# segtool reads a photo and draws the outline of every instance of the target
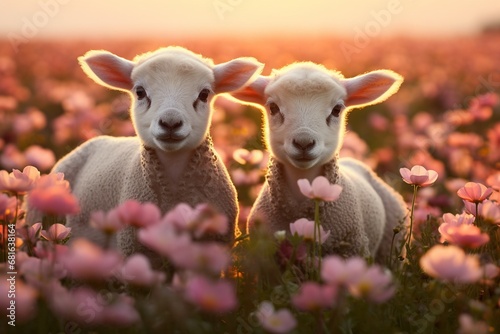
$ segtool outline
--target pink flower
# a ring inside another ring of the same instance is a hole
[[[37,145],[31,146],[24,152],[26,159],[27,164],[33,165],[41,170],[49,170],[55,163],[55,157],[54,152],[48,149],[45,149]]]
[[[232,284],[223,280],[211,281],[204,277],[200,276],[192,277],[186,284],[185,289],[185,296],[186,300],[201,308],[202,310],[213,313],[226,313],[233,310],[237,305],[236,293]]]
[[[50,227],[48,231],[42,230],[41,232],[41,236],[45,239],[52,242],[57,243],[61,242],[68,238],[71,231],[71,228],[65,226],[61,224],[56,223],[51,226]]]
[[[481,216],[483,220],[487,221],[487,222],[499,225],[500,223],[500,205],[494,202],[488,200],[484,200],[479,206],[479,211]]]
[[[469,224],[452,225],[450,224],[444,223],[439,227],[439,231],[441,235],[442,241],[447,241],[452,244],[457,245],[461,247],[468,248],[477,248],[487,243],[490,239],[488,233],[482,233],[480,229],[477,226]]]
[[[18,279],[14,281],[10,281],[8,277],[2,276],[0,283],[0,301],[0,306],[4,315],[7,311],[7,321],[10,321],[9,314],[12,314],[9,308],[12,308],[10,301],[14,299],[6,298],[12,290],[11,288],[11,284],[15,284],[15,306],[13,313],[15,317],[16,323],[25,323],[36,315],[36,305],[38,293],[34,288],[24,283],[22,280]]]
[[[85,239],[75,239],[71,244],[68,252],[61,256],[61,262],[65,267],[67,269],[70,276],[76,279],[89,280],[97,280],[110,278],[121,263],[121,256],[113,251],[105,251],[98,246]]]
[[[461,248],[451,245],[449,246],[437,245],[432,247],[429,251],[422,256],[420,260],[420,265],[423,271],[430,276],[444,281],[458,283],[472,283],[477,281],[483,276],[483,271],[480,266],[479,261],[475,256],[466,254]]]
[[[455,226],[464,225],[470,225],[474,223],[475,219],[474,215],[469,214],[465,213],[459,214],[454,215],[450,213],[446,213],[442,216],[444,223],[440,225],[447,224]]]
[[[64,174],[62,173],[52,173],[44,175],[43,175],[37,180],[36,184],[36,188],[43,188],[41,189],[49,188],[53,186],[60,186],[70,190],[70,186],[68,181],[64,179]]]
[[[19,271],[30,285],[41,288],[48,284],[54,280],[58,280],[66,276],[66,272],[62,265],[59,263],[47,258],[42,259],[34,257],[28,257],[22,261],[19,267]]]
[[[149,287],[162,282],[165,280],[165,274],[158,272],[152,270],[151,265],[147,257],[141,254],[135,254],[127,259],[125,263],[121,269],[121,280],[131,285],[143,287]]]
[[[331,184],[326,177],[322,176],[318,176],[311,183],[306,179],[301,179],[297,181],[299,187],[302,194],[307,197],[318,200],[327,201],[336,201],[339,197],[342,190],[342,186],[335,184]]]
[[[367,266],[365,260],[359,257],[352,257],[345,260],[338,256],[333,255],[325,257],[322,262],[321,277],[326,283],[337,286],[342,285],[346,286],[357,283],[367,269]]]
[[[458,196],[464,200],[473,203],[480,203],[489,197],[493,191],[492,189],[487,187],[480,183],[468,182],[461,188],[457,192]]]
[[[5,194],[1,193],[0,194],[0,220],[13,220],[15,217],[16,213],[17,201],[16,197],[11,197]]]
[[[233,153],[233,159],[242,165],[247,164],[253,165],[257,165],[261,163],[264,157],[263,151],[259,150],[255,150],[249,151],[243,148],[238,148],[240,149],[236,149]]]
[[[289,332],[295,328],[297,324],[296,320],[288,309],[282,309],[275,311],[273,304],[267,301],[263,301],[256,312],[256,316],[259,322],[264,329],[272,333],[285,333]]]
[[[22,238],[25,243],[30,244],[34,246],[36,243],[38,239],[38,234],[42,226],[41,223],[36,223],[31,226],[24,225],[24,226],[18,228],[17,231],[17,235]]]
[[[392,297],[395,292],[395,288],[392,282],[392,276],[389,270],[385,271],[378,265],[373,265],[366,270],[354,283],[348,283],[348,288],[351,294],[356,297],[361,297],[376,303],[383,303]]]
[[[124,223],[118,213],[118,210],[115,208],[106,213],[102,211],[96,211],[91,213],[90,220],[90,225],[95,228],[103,232],[104,234],[111,235],[119,231],[125,227]]]
[[[306,240],[314,241],[314,228],[315,222],[305,218],[301,218],[290,224],[290,230],[292,235],[296,234],[302,237]],[[316,238],[319,243],[322,244],[326,241],[330,234],[331,231],[325,232],[321,224],[318,228],[318,238]]]
[[[459,317],[459,328],[456,334],[486,334],[490,332],[488,324],[486,322],[479,320],[474,320],[471,315],[465,314],[461,314]]]
[[[124,224],[137,227],[145,227],[156,223],[160,220],[161,214],[160,210],[155,204],[151,203],[141,203],[135,200],[127,200],[120,205],[116,208],[118,216],[119,216]]]
[[[323,286],[315,282],[304,282],[301,286],[297,294],[292,297],[292,304],[298,309],[304,311],[310,311],[319,310],[330,307],[334,304],[337,293],[337,288],[333,286]]]
[[[433,170],[427,170],[424,166],[416,165],[412,167],[411,171],[407,168],[401,168],[400,173],[403,179],[403,181],[409,184],[414,185],[421,187],[432,185],[436,181],[438,177],[438,173]]]
[[[78,202],[75,196],[74,196],[65,186],[54,186],[41,188],[37,187],[30,192],[28,199],[30,206],[46,214],[53,215],[57,215],[76,214],[80,210]]]
[[[0,170],[0,191],[7,191],[15,193],[23,194],[29,191],[34,187],[35,183],[40,176],[40,172],[36,168],[32,166],[28,166],[23,169],[23,173],[15,168],[10,174],[4,170]]]

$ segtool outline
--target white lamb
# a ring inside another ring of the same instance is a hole
[[[131,117],[138,136],[117,138],[106,136],[97,137],[81,145],[56,164],[53,171],[64,173],[81,205],[81,214],[67,217],[67,225],[71,227],[73,237],[83,236],[103,245],[104,235],[89,226],[90,212],[97,210],[109,210],[128,199],[156,203],[164,213],[182,201],[193,206],[200,203],[209,203],[218,211],[227,215],[230,225],[229,233],[221,239],[226,242],[233,240],[238,211],[236,192],[225,167],[215,151],[208,132],[212,114],[211,101],[215,94],[228,92],[241,88],[263,69],[261,64],[252,58],[238,58],[215,66],[212,61],[180,47],[168,47],[138,56],[132,62],[106,51],[90,51],[79,60],[84,72],[96,82],[109,88],[129,92],[132,98]],[[137,242],[135,229],[130,228],[118,234],[116,241],[119,249],[126,255],[139,251],[148,253],[146,249]]]
[[[328,70],[320,65],[306,62],[293,64],[275,71],[269,76],[261,76],[247,87],[231,94],[236,98],[265,108],[266,137],[271,154],[266,181],[251,211],[248,223],[249,230],[258,219],[267,225],[271,232],[289,229],[289,224],[300,218],[314,219],[314,204],[301,193],[296,180],[305,179],[311,180],[320,175],[327,177],[331,183],[340,184],[343,188],[338,201],[324,203],[321,208],[321,223],[324,228],[332,232],[323,247],[326,253],[336,253],[346,257],[354,255],[371,256],[382,262],[389,253],[394,228],[404,220],[407,212],[405,204],[401,196],[379,178],[370,168],[359,161],[349,158],[337,158],[343,140],[348,112],[352,108],[375,104],[383,101],[396,92],[403,80],[401,76],[389,70],[378,70],[351,78],[344,78],[341,73]]]

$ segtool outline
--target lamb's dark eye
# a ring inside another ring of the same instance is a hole
[[[339,103],[335,105],[332,110],[331,115],[335,117],[339,117],[340,112],[345,108],[345,107],[343,103]]]
[[[269,104],[270,114],[273,116],[279,113],[280,113],[280,109],[278,105],[276,103],[272,102]]]
[[[204,90],[203,88],[199,94],[198,99],[199,100],[203,102],[207,102],[209,94],[210,94],[210,90],[205,88]]]
[[[137,99],[140,100],[145,99],[143,98],[147,97],[146,91],[145,91],[144,87],[140,86],[138,86],[137,88],[136,86],[136,91]]]

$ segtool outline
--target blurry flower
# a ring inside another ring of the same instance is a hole
[[[487,187],[480,183],[472,182],[467,182],[464,186],[457,191],[458,196],[464,200],[473,203],[480,203],[486,199],[490,196],[493,190]]]
[[[128,200],[119,205],[116,209],[116,213],[120,218],[124,224],[136,227],[145,227],[157,223],[161,217],[161,213],[159,208],[155,204],[151,203],[141,203],[135,200]]]
[[[488,93],[476,97],[472,99],[468,109],[470,113],[474,116],[475,119],[484,121],[491,117],[493,112],[492,107],[498,104],[499,99],[497,94],[493,93]]]
[[[305,261],[307,257],[307,246],[304,242],[300,242],[298,245],[294,246],[289,239],[285,239],[280,242],[276,253],[278,262],[282,268],[287,267],[292,259],[296,262],[300,263]]]
[[[1,193],[0,194],[0,220],[13,220],[15,217],[16,213],[17,201],[16,197],[11,197],[5,194]]]
[[[477,281],[482,277],[483,272],[480,266],[478,258],[472,255],[467,255],[461,248],[452,245],[448,246],[439,245],[435,245],[420,258],[420,265],[423,271],[430,276],[444,281],[456,283],[472,283]]]
[[[296,234],[302,237],[306,240],[317,241],[322,244],[327,240],[330,234],[330,231],[326,232],[326,233],[321,225],[317,226],[318,230],[317,231],[318,235],[315,239],[314,235],[315,222],[305,218],[301,218],[290,224],[290,230],[292,235]]]
[[[34,246],[36,243],[38,239],[38,234],[42,226],[42,224],[40,223],[36,223],[31,226],[25,225],[17,229],[17,235],[22,238],[25,243],[30,244]]]
[[[371,113],[369,117],[369,123],[373,129],[374,129],[378,131],[384,131],[388,130],[389,122],[386,117],[385,117],[378,113]]]
[[[25,157],[14,144],[9,143],[3,148],[3,152],[0,156],[0,165],[4,166],[4,168],[9,169],[20,168],[26,164]]]
[[[12,308],[11,303],[12,299],[6,297],[12,292],[11,284],[15,284],[15,303],[14,307],[15,323],[23,323],[33,318],[36,314],[36,307],[38,292],[32,287],[26,284],[21,280],[18,279],[13,281],[7,277],[7,279],[4,275],[0,281],[0,294],[3,298],[0,298],[0,307],[4,315],[6,314],[9,320],[8,314],[13,314],[8,310]]]
[[[367,269],[367,265],[364,259],[357,257],[352,257],[345,260],[339,256],[333,255],[324,258],[322,262],[321,275],[322,280],[329,284],[336,285],[341,285],[348,286],[346,285],[356,284],[363,275]]]
[[[281,242],[285,240],[286,238],[286,231],[284,230],[279,230],[281,231],[277,231],[273,234],[275,238],[278,242]]]
[[[231,171],[231,177],[235,185],[240,186],[249,185],[253,185],[259,183],[261,176],[261,171],[256,169],[253,169],[249,171],[246,171],[241,168],[237,168],[232,170]]]
[[[456,178],[450,179],[445,180],[445,186],[449,193],[455,193],[467,183],[467,180],[460,178]]]
[[[205,311],[215,313],[226,313],[233,310],[237,305],[237,300],[235,290],[232,284],[229,282],[222,280],[211,281],[204,277],[200,276],[192,277],[186,284],[185,289],[185,299],[198,306]]]
[[[498,203],[500,203],[500,172],[496,172],[488,177],[486,181],[487,186],[488,185],[494,190],[492,194],[489,199]]]
[[[497,277],[500,272],[500,268],[494,264],[490,263],[488,263],[483,266],[483,270],[484,272],[483,277],[486,279],[492,279],[496,277]]]
[[[311,183],[306,179],[301,179],[297,181],[299,187],[302,194],[309,198],[325,201],[336,201],[339,197],[342,190],[342,186],[335,184],[331,184],[326,177],[322,176],[318,176]]]
[[[315,282],[304,282],[301,286],[297,294],[292,297],[292,304],[298,309],[302,311],[313,311],[331,307],[334,303],[337,292],[337,288],[333,286],[323,286]]]
[[[260,304],[256,314],[257,319],[264,329],[272,333],[286,333],[290,331],[296,327],[297,323],[291,312],[287,309],[282,309],[275,311],[273,304],[267,301],[265,301]]]
[[[79,212],[80,208],[76,197],[65,186],[57,186],[43,187],[38,187],[32,190],[28,196],[28,201],[31,207],[49,215],[60,215],[75,214]]]
[[[423,187],[431,185],[437,180],[438,174],[433,170],[428,170],[422,166],[418,165],[414,165],[410,171],[408,168],[401,168],[400,173],[403,179],[403,181],[409,184],[418,186]]]
[[[500,204],[488,200],[484,200],[479,206],[479,212],[482,219],[490,223],[496,224],[500,224]]]
[[[49,170],[55,163],[55,157],[54,152],[48,149],[45,149],[37,145],[33,145],[28,148],[24,153],[26,158],[26,163],[34,166],[41,170]]]
[[[70,186],[68,181],[64,179],[64,174],[62,173],[51,173],[49,174],[41,175],[39,179],[37,180],[36,184],[36,188],[48,188],[54,186],[60,186],[65,188],[69,190]]]
[[[459,323],[459,328],[456,334],[486,334],[490,332],[488,324],[486,322],[479,320],[475,320],[468,314],[461,314],[458,319]]]
[[[252,165],[256,165],[260,164],[264,156],[263,152],[260,150],[255,150],[249,151],[243,148],[242,148],[235,150],[233,153],[233,159],[239,163],[243,165],[248,164]]]
[[[392,282],[392,276],[389,270],[384,271],[379,265],[372,265],[354,282],[348,283],[348,289],[353,296],[360,298],[364,298],[372,302],[379,303],[385,302],[393,296],[395,292],[395,288]]]
[[[106,213],[102,211],[96,211],[91,213],[90,218],[90,225],[108,235],[111,235],[119,231],[125,227],[125,226],[121,218],[119,217],[118,210],[115,208]]]
[[[15,193],[23,194],[31,190],[40,176],[40,172],[36,168],[32,166],[26,166],[22,172],[16,169],[15,169],[10,173],[4,170],[0,170],[0,191],[7,191]]]
[[[119,254],[110,250],[105,250],[85,239],[75,239],[71,244],[68,252],[61,257],[61,262],[68,271],[68,274],[75,279],[89,280],[100,279],[105,279],[111,277],[122,261]]]
[[[55,280],[58,280],[66,276],[66,272],[61,264],[57,262],[55,262],[51,259],[47,258],[42,259],[34,257],[28,257],[22,261],[22,262],[19,266],[19,271],[23,276],[26,281],[32,286],[40,288],[46,285]]]
[[[471,224],[461,224],[455,225],[444,223],[439,227],[439,231],[441,235],[441,241],[447,241],[452,244],[462,247],[469,248],[477,248],[487,243],[490,239],[488,233],[482,233],[480,229],[476,226]]]
[[[41,232],[41,236],[45,239],[49,241],[51,241],[55,243],[61,242],[68,238],[71,231],[71,228],[65,226],[61,224],[56,223],[56,224],[51,225],[48,231],[42,230]]]
[[[165,280],[165,274],[158,272],[152,270],[151,265],[147,257],[141,254],[134,254],[126,260],[121,270],[121,280],[131,285],[145,287],[149,287],[162,282]]]

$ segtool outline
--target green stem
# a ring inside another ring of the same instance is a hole
[[[318,264],[317,279],[319,280],[320,275],[321,271],[322,253],[321,239],[320,234],[320,226],[319,205],[320,200],[315,200],[315,215],[314,236],[314,244],[316,248],[317,246],[318,260]]]
[[[414,185],[414,189],[412,201],[410,217],[410,226],[409,233],[407,239],[405,243],[405,246],[407,250],[407,252],[408,254],[411,246],[411,240],[413,228],[414,214],[415,203],[417,195],[418,187],[418,185]]]

